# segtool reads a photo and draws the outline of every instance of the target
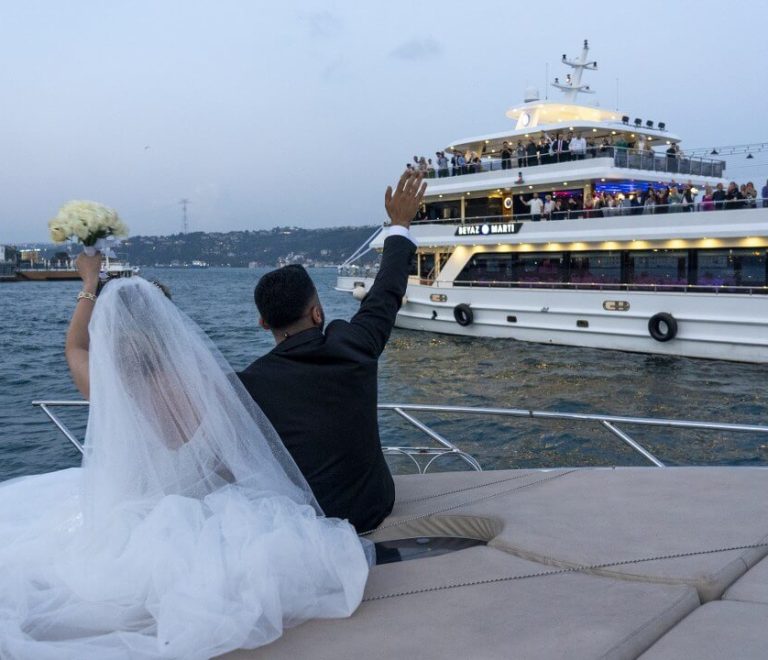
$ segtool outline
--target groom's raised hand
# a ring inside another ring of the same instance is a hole
[[[416,214],[422,201],[428,184],[423,181],[424,176],[423,172],[408,169],[401,177],[394,192],[391,186],[388,186],[385,195],[385,207],[393,225],[400,225],[408,228]]]

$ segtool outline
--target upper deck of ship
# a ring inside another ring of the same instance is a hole
[[[437,178],[430,180],[427,199],[470,194],[477,191],[501,189],[533,193],[608,179],[660,183],[681,179],[696,186],[714,185],[724,182],[724,160],[686,155],[679,150],[680,136],[667,130],[666,122],[576,102],[579,94],[593,94],[594,90],[582,82],[583,72],[597,69],[597,62],[588,60],[589,45],[585,39],[580,57],[575,59],[562,55],[562,63],[574,70],[562,81],[556,77],[552,85],[563,93],[563,100],[541,100],[537,90],[528,88],[523,103],[509,109],[505,117],[515,122],[508,129],[453,141],[443,150],[449,158],[465,157],[467,165],[437,168]],[[571,149],[566,153],[554,153],[547,144],[559,140],[569,142],[573,137],[584,141],[577,158]],[[505,142],[511,154],[504,158]]]
[[[460,139],[451,143],[446,150],[455,153],[471,151],[500,158],[501,149],[505,141],[516,144],[546,135],[553,139],[558,135],[568,136],[580,134],[586,139],[596,140],[624,138],[629,143],[645,140],[650,143],[649,148],[666,146],[681,143],[681,137],[666,130],[666,122],[661,122],[659,127],[654,120],[633,119],[619,111],[604,110],[598,107],[533,98],[517,107],[512,108],[505,113],[507,117],[516,121],[514,128],[494,133]],[[532,92],[529,96],[538,96]]]

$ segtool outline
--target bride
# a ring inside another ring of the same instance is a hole
[[[351,524],[323,516],[307,484],[271,426],[209,339],[152,284],[137,277],[109,282],[96,302],[100,257],[79,256],[78,265],[83,281],[67,339],[67,357],[76,385],[90,402],[83,467],[0,483],[0,658],[209,658],[237,648],[254,648],[277,639],[285,628],[313,617],[348,617],[360,603],[368,571],[367,556]]]

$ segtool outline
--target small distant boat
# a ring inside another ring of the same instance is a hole
[[[23,281],[66,281],[79,280],[80,276],[74,266],[74,259],[58,266],[48,264],[16,269],[16,279]],[[108,278],[123,277],[129,277],[139,274],[140,270],[138,266],[131,266],[128,262],[117,259],[105,258],[103,268]]]
[[[106,259],[106,261],[104,270],[109,278],[120,277],[130,277],[134,275],[138,275],[140,272],[140,267],[131,265],[126,261]]]

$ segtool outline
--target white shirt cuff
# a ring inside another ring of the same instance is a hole
[[[399,235],[404,237],[411,241],[414,245],[416,244],[410,233],[409,229],[401,225],[391,225],[389,228],[388,236]]]

